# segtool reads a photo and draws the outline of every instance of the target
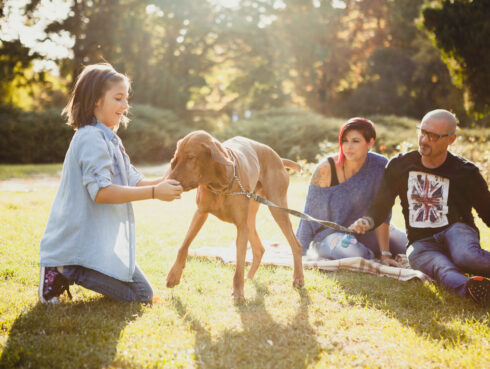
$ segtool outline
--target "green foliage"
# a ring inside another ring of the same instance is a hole
[[[373,115],[368,117],[371,121],[375,123],[377,136],[374,150],[390,157],[395,153],[416,149],[417,145],[417,137],[416,126],[419,122],[416,120],[411,118],[392,115]]]
[[[62,168],[62,164],[58,163],[53,164],[0,164],[0,180],[17,179],[21,179],[35,177],[51,176],[54,177],[61,172]]]
[[[253,112],[250,118],[240,120],[236,122],[231,122],[229,126],[221,132],[217,132],[217,137],[223,140],[235,136],[242,136],[247,137],[268,145],[272,147],[280,156],[293,159],[305,159],[309,161],[314,161],[319,151],[319,143],[326,140],[336,142],[339,128],[343,121],[339,119],[331,118],[326,118],[318,114],[294,108],[275,108],[275,109]]]
[[[23,96],[19,96],[19,90],[26,91],[35,83],[36,76],[29,70],[32,66],[32,61],[41,56],[37,53],[32,53],[29,48],[23,45],[19,39],[8,41],[0,39],[0,105],[6,105],[25,106]]]
[[[490,82],[490,28],[487,23],[490,18],[490,0],[469,1],[465,0],[446,0],[436,8],[428,8],[423,11],[424,23],[425,27],[434,33],[438,47],[446,54],[446,62],[457,79],[461,79],[464,87],[470,94],[474,111],[481,117],[485,114],[490,114],[490,93],[488,89]]]
[[[55,35],[67,31],[74,39],[73,51],[74,59],[64,60],[65,65],[62,71],[71,74],[73,81],[84,65],[105,61],[111,63],[116,69],[129,75],[133,80],[134,102],[142,104],[146,104],[179,112],[185,111],[193,89],[199,88],[205,85],[204,75],[216,63],[210,58],[216,35],[220,33],[215,29],[217,25],[211,20],[215,15],[209,2],[200,0],[158,1],[127,0],[119,1],[85,0],[71,2],[70,14],[65,19],[50,23],[46,28],[47,35]],[[39,6],[39,0],[31,0],[27,6],[28,14],[32,15],[34,10]]]
[[[162,163],[170,160],[174,153],[177,141],[191,131],[192,127],[183,123],[173,112],[148,106],[136,105],[131,109],[131,121],[126,129],[121,127],[118,132],[123,141],[128,154],[133,162],[145,162]]]
[[[356,50],[351,46],[351,41],[344,31],[344,17],[348,17],[349,9],[334,8],[331,2],[326,1],[316,2],[301,2],[293,0],[285,2],[286,8],[278,13],[277,38],[285,40],[285,49],[288,53],[286,58],[293,76],[286,76],[294,86],[294,93],[302,97],[308,107],[321,114],[330,115],[337,92],[341,84],[347,77],[352,68],[348,60],[353,60]]]
[[[63,161],[67,149],[74,130],[66,124],[58,109],[51,109],[43,112],[23,111],[16,108],[0,108],[0,157],[0,163],[58,163]],[[192,130],[192,126],[186,124],[173,113],[169,111],[152,107],[135,105],[131,112],[131,121],[127,129],[121,128],[118,133],[122,138],[129,155],[133,161],[142,162],[164,162],[170,160],[173,154],[177,140]]]
[[[73,133],[71,128],[63,124],[64,122],[58,110],[51,109],[44,112],[28,112],[13,108],[0,107],[0,147],[2,148],[0,152],[0,163],[43,163],[62,162],[64,158],[70,140]]]
[[[453,86],[448,70],[442,61],[440,53],[433,45],[426,33],[417,27],[416,22],[423,0],[394,0],[392,1],[379,1],[380,5],[376,13],[379,20],[385,20],[386,25],[377,31],[377,38],[370,42],[375,44],[373,50],[364,62],[362,80],[341,93],[333,110],[335,114],[366,115],[377,114],[407,116],[418,118],[436,107],[455,111],[462,122],[468,124],[463,104],[463,91]],[[371,7],[361,8],[364,14],[371,15]],[[365,41],[366,48],[371,44]]]
[[[82,65],[106,60],[133,79],[133,101],[138,104],[155,106],[176,112],[180,116],[201,112],[216,115],[242,113],[248,110],[260,110],[292,105],[304,107],[328,116],[349,116],[363,114],[395,114],[419,118],[429,110],[438,107],[452,109],[463,119],[464,112],[462,91],[454,87],[439,52],[416,23],[423,0],[361,0],[340,2],[346,7],[339,7],[330,1],[265,0],[241,1],[236,8],[228,8],[215,1],[192,0],[170,1],[129,0],[115,1],[91,0],[70,1],[71,10],[66,18],[49,24],[46,29],[49,35],[58,35],[65,31],[73,37],[73,58],[59,61],[62,76],[69,79],[76,77]],[[29,0],[27,7],[29,17],[40,4],[40,0]]]
[[[224,128],[216,128],[216,122],[206,121],[189,122],[184,120],[171,111],[143,105],[134,105],[130,111],[130,122],[127,128],[121,127],[118,132],[132,161],[136,163],[163,163],[169,161],[173,155],[177,141],[194,129],[205,129],[222,141],[235,136],[244,136],[269,145],[283,157],[315,163],[319,156],[335,153],[338,149],[338,138],[339,128],[348,119],[328,118],[313,112],[296,108],[276,108],[259,111],[251,111],[251,117],[228,123]],[[18,109],[0,108],[0,163],[58,163],[62,162],[74,131],[65,124],[58,110],[48,110],[44,112],[26,112]],[[415,119],[390,115],[367,115],[377,126],[377,138],[374,150],[391,157],[396,152],[411,150],[417,148],[417,139],[415,127],[419,122]],[[487,144],[490,140],[490,128],[484,129],[464,129],[459,132],[457,152],[480,165],[483,172],[488,176],[488,149]]]
[[[235,136],[244,136],[269,145],[281,156],[295,160],[304,160],[315,163],[319,156],[329,155],[338,151],[338,136],[341,126],[348,119],[334,118],[327,118],[314,112],[293,108],[276,108],[262,111],[252,112],[251,117],[232,122],[223,131],[216,131],[216,137],[222,140]],[[367,115],[366,117],[376,124],[377,136],[374,150],[389,156],[397,152],[417,148],[417,137],[415,128],[418,123],[416,119],[391,115]]]

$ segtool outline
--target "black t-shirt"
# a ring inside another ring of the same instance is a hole
[[[421,156],[418,151],[413,151],[406,154],[401,154],[391,159],[387,165],[379,191],[368,212],[368,216],[374,218],[375,228],[384,221],[392,208],[396,196],[400,197],[409,243],[431,236],[443,230],[455,222],[462,222],[476,228],[472,213],[473,207],[486,224],[490,227],[490,193],[486,182],[475,165],[463,158],[449,153],[444,163],[436,169],[427,168],[422,165]]]

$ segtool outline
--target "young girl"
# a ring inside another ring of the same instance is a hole
[[[130,82],[126,76],[117,72],[108,63],[86,66],[78,78],[69,100],[63,112],[68,118],[68,124],[74,127],[75,131],[64,161],[60,186],[54,201],[40,248],[40,266],[39,298],[42,303],[57,303],[59,296],[66,290],[70,296],[68,285],[75,283],[114,299],[122,301],[151,301],[153,294],[152,288],[135,261],[135,232],[134,217],[131,201],[150,199],[169,201],[180,198],[182,189],[178,181],[159,179],[152,181],[146,180],[132,165],[116,132],[120,124],[127,125],[128,97]]]

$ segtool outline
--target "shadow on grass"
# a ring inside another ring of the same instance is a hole
[[[335,277],[339,284],[346,294],[348,303],[368,306],[383,311],[386,315],[396,319],[402,324],[413,329],[419,336],[442,342],[446,346],[456,346],[462,343],[471,343],[471,339],[466,332],[465,321],[471,321],[488,322],[488,313],[484,308],[480,308],[468,299],[456,295],[437,285],[425,284],[418,280],[413,280],[406,282],[399,281],[388,278],[382,278],[371,276],[361,276],[355,273],[340,272]],[[448,323],[453,320],[458,320],[463,324],[453,324],[451,328]]]
[[[0,359],[0,368],[18,367],[27,368],[45,368],[52,367],[61,368],[80,367],[99,368],[108,366],[114,359],[121,332],[127,324],[142,314],[142,304],[124,304],[115,302],[105,298],[101,298],[88,302],[62,303],[54,306],[37,304],[30,310],[19,315],[12,326],[7,342],[2,351]]]
[[[171,298],[173,305],[180,317],[185,320],[196,334],[195,345],[196,365],[200,368],[299,368],[306,368],[319,359],[320,347],[315,338],[315,331],[309,326],[308,315],[308,307],[310,303],[308,292],[304,289],[298,290],[300,302],[295,316],[285,325],[276,322],[266,309],[264,303],[264,298],[268,293],[267,288],[253,280],[256,290],[256,297],[252,300],[236,304],[242,323],[242,330],[233,329],[225,330],[218,338],[213,338],[210,331],[206,330],[198,319],[192,317],[192,313],[189,312],[178,297]]]

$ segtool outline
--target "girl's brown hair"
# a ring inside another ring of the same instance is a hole
[[[105,93],[110,87],[112,83],[124,81],[130,85],[130,81],[127,76],[117,72],[109,63],[100,63],[91,65],[85,66],[80,74],[70,95],[69,100],[62,112],[67,118],[67,124],[77,129],[94,122],[94,109],[97,102]],[[125,127],[129,121],[127,115],[123,115],[121,122]]]

